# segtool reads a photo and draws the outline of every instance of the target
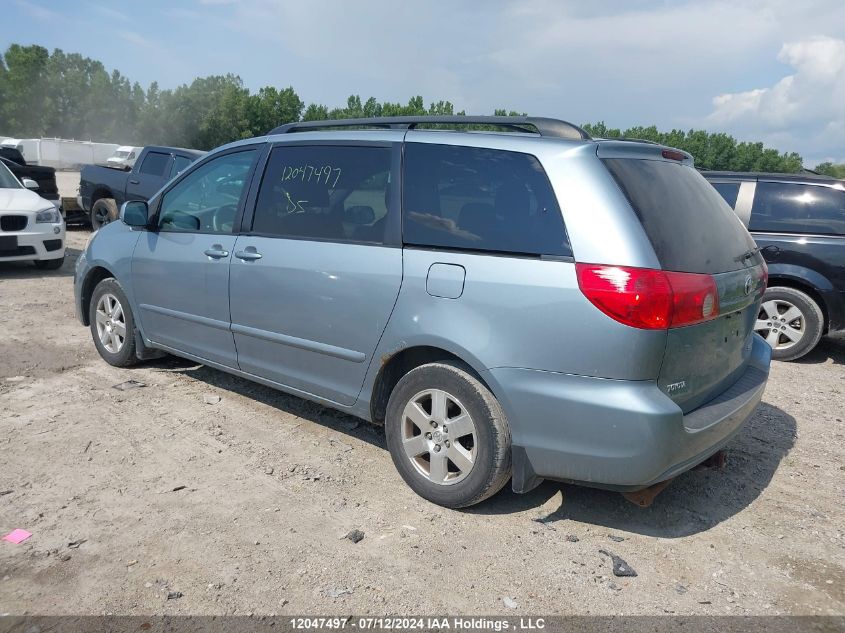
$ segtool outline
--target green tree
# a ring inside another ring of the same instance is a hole
[[[845,179],[845,164],[835,164],[831,162],[824,162],[817,165],[813,170],[821,174],[840,179]]]
[[[23,136],[39,136],[45,134],[45,123],[51,119],[48,87],[45,72],[50,57],[46,48],[39,46],[21,46],[13,43],[4,54],[5,72],[1,75],[0,93],[3,103],[3,109],[0,113],[0,128],[7,133]]]

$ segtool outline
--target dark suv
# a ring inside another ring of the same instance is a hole
[[[769,283],[755,329],[773,346],[773,357],[782,360],[793,360],[802,357],[815,347],[822,335],[845,330],[845,182],[812,174],[770,174],[704,171],[704,175],[734,210],[756,240],[769,266]]]

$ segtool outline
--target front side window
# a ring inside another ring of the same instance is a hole
[[[149,152],[145,157],[140,168],[140,172],[146,174],[156,176],[163,176],[168,166],[170,155],[157,152]]]
[[[387,147],[318,145],[320,146],[279,146],[271,152],[258,195],[252,231],[259,234],[307,239],[383,243],[388,222],[388,207],[391,177],[391,149]]]
[[[845,235],[845,191],[836,188],[813,185],[760,181],[757,185],[751,213],[749,229],[753,231]]]
[[[403,241],[410,245],[521,254],[571,256],[571,250],[558,204],[545,171],[534,156],[517,152],[420,143],[406,143],[404,160]]]
[[[203,164],[179,182],[163,196],[159,213],[159,228],[163,231],[232,233],[239,203],[244,193],[249,172],[257,153],[256,148],[217,157]]]

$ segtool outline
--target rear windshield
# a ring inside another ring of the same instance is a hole
[[[755,247],[755,243],[733,211],[715,189],[694,169],[679,163],[659,160],[629,159],[604,159],[604,162],[626,196],[649,238],[663,269],[682,272],[719,273],[743,268],[743,256]]]

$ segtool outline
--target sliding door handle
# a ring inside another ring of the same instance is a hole
[[[205,250],[204,254],[211,258],[216,259],[220,259],[225,258],[229,256],[229,252],[223,249],[222,245],[214,245],[210,248]]]
[[[255,247],[248,247],[244,250],[240,250],[235,252],[235,257],[244,261],[252,261],[261,259],[262,255],[253,248]]]

